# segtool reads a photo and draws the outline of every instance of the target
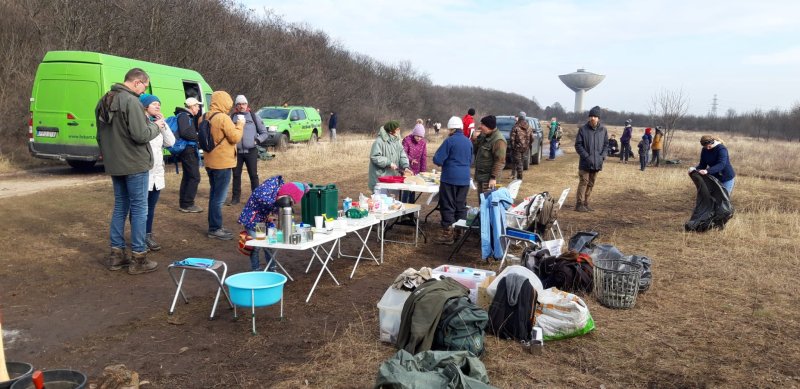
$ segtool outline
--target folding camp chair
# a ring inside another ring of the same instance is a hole
[[[505,234],[500,236],[500,240],[501,244],[504,248],[504,253],[499,265],[498,272],[502,269],[506,259],[510,255],[509,250],[512,243],[522,248],[522,253],[529,247],[533,247],[537,249],[541,248],[542,239],[538,234],[531,232],[512,228],[508,228]],[[519,258],[523,260],[521,252]]]
[[[553,223],[551,228],[550,233],[554,239],[563,239],[563,237],[558,220],[556,219]],[[558,201],[559,210],[560,210],[567,198],[570,188],[566,188],[562,193]],[[556,236],[556,232],[558,233]]]

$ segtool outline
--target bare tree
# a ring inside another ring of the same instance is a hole
[[[688,113],[689,101],[688,95],[682,89],[672,90],[662,89],[652,96],[650,110],[651,115],[662,123],[664,127],[664,158],[668,155],[670,143],[673,137],[676,124]]]

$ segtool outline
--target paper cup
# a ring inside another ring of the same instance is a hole
[[[323,216],[315,216],[314,219],[315,223],[315,227],[318,229],[322,229],[323,227],[323,223],[324,219]]]

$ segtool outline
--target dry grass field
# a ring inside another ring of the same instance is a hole
[[[323,277],[309,305],[303,302],[314,276],[301,274],[308,257],[299,255],[284,257],[297,281],[286,285],[286,320],[277,322],[277,307],[258,311],[259,336],[248,334],[249,320],[230,321],[230,312],[221,307],[217,321],[206,320],[212,295],[199,281],[190,290],[190,305],[179,304],[175,317],[165,315],[174,291],[163,266],[171,260],[198,255],[226,260],[234,273],[247,270],[247,259],[235,253],[235,244],[205,239],[206,214],[188,215],[176,213],[179,176],[168,174],[167,188],[161,195],[155,229],[164,249],[151,257],[163,265],[156,273],[135,277],[103,271],[94,260],[104,254],[113,193],[109,182],[0,200],[0,216],[6,226],[0,233],[0,302],[5,320],[3,328],[18,331],[19,338],[7,344],[7,359],[28,361],[42,367],[74,367],[96,378],[107,364],[124,363],[150,382],[150,387],[195,388],[205,387],[364,388],[372,386],[379,364],[397,351],[390,345],[379,342],[377,302],[394,277],[407,267],[437,266],[445,262],[450,248],[422,242],[419,247],[387,245],[386,262],[381,267],[363,261],[353,279],[347,279],[353,263],[338,259],[331,266],[342,287]],[[646,255],[653,260],[653,284],[630,311],[603,308],[592,296],[584,296],[598,328],[587,336],[547,343],[540,355],[530,355],[513,342],[487,336],[487,353],[483,359],[493,385],[504,388],[553,387],[800,387],[800,311],[797,307],[800,227],[800,144],[723,136],[738,176],[732,199],[737,213],[724,230],[697,234],[682,231],[695,203],[695,190],[685,171],[700,157],[699,133],[677,132],[669,157],[683,163],[638,171],[638,161],[624,165],[610,158],[598,178],[592,198],[593,213],[572,212],[575,197],[572,191],[559,216],[565,237],[586,230],[599,231],[601,243],[612,243],[626,253]],[[336,144],[297,145],[260,166],[261,179],[280,172],[286,179],[339,184],[341,198],[366,192],[366,174],[371,137],[341,137]],[[570,145],[575,126],[566,131],[563,157],[531,168],[526,174],[520,197],[544,191],[555,193],[577,186],[577,157]],[[478,257],[477,240],[470,240],[454,262],[471,265]],[[240,208],[224,207],[226,226],[232,230]],[[205,208],[208,190],[204,176],[198,202]],[[438,214],[425,227],[429,234],[437,233]],[[440,140],[432,136],[428,156],[432,156]],[[621,128],[608,128],[612,133],[621,134]]]

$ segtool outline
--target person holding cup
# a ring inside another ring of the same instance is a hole
[[[309,186],[303,183],[295,182],[285,183],[282,176],[275,176],[267,179],[254,190],[247,201],[239,217],[238,222],[243,225],[249,236],[257,237],[256,225],[262,223],[268,229],[270,224],[277,218],[279,210],[277,202],[281,197],[290,197],[293,203],[299,204],[304,194],[309,191]],[[250,254],[251,270],[256,271],[260,268],[260,252],[264,251],[265,261],[269,266],[268,271],[275,271],[276,263],[272,261],[268,251],[262,247],[254,247]]]
[[[258,158],[258,151],[256,146],[268,138],[267,130],[262,120],[250,110],[247,98],[243,95],[238,95],[235,100],[234,112],[231,114],[231,118],[234,122],[238,121],[240,117],[245,120],[242,139],[236,144],[237,158],[237,163],[233,170],[232,191],[231,200],[225,205],[234,205],[240,203],[241,193],[241,178],[243,166],[246,166],[250,182],[251,192],[260,184],[257,168]]]
[[[233,101],[228,93],[224,91],[216,91],[212,94],[210,108],[208,112],[201,117],[199,123],[208,120],[210,124],[210,132],[215,144],[214,149],[204,155],[205,168],[209,178],[210,189],[208,209],[208,225],[207,236],[214,239],[227,240],[233,239],[233,233],[223,227],[222,214],[222,206],[225,200],[231,180],[232,170],[237,164],[236,144],[242,139],[245,122],[244,117],[239,116],[235,124],[228,114],[232,109]]]
[[[155,123],[159,123],[159,134],[149,142],[152,151],[154,162],[153,167],[148,174],[148,195],[147,200],[148,208],[146,223],[146,233],[145,242],[148,250],[157,251],[161,249],[161,247],[154,238],[152,230],[155,210],[155,208],[160,196],[160,192],[165,186],[165,174],[163,154],[163,148],[172,146],[175,142],[175,138],[173,133],[163,120],[164,116],[161,112],[161,106],[160,99],[154,95],[143,93],[139,98],[148,120]]]

